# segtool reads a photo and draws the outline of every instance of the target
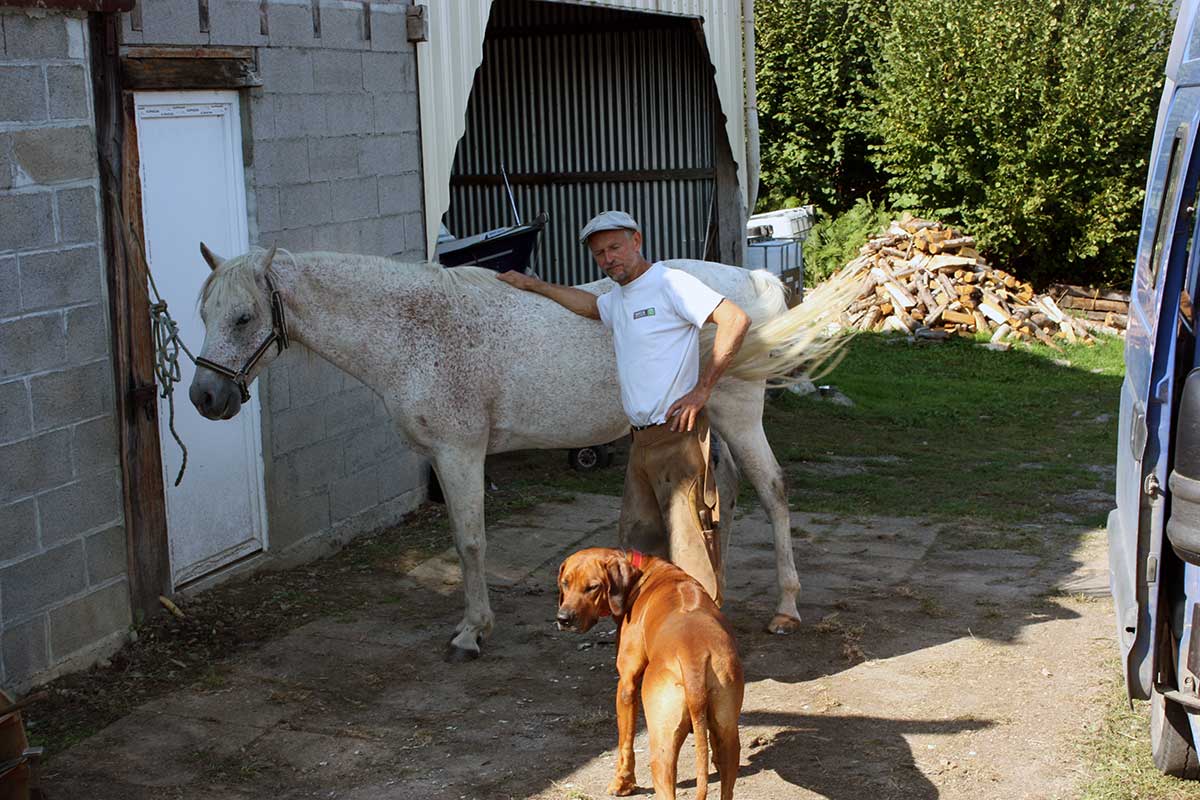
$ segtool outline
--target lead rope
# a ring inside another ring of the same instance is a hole
[[[174,386],[182,380],[178,359],[180,349],[195,363],[195,358],[179,336],[178,326],[169,313],[167,303],[159,293],[140,242],[130,229],[123,215],[120,199],[113,188],[117,185],[115,175],[102,151],[100,160],[108,174],[108,190],[110,197],[110,206],[115,215],[122,234],[121,246],[125,252],[126,262],[136,265],[146,276],[155,300],[150,306],[152,333],[155,349],[154,373],[156,382],[160,388],[160,396],[168,401],[169,414],[168,419],[170,432],[181,450],[182,460],[174,485],[179,486],[188,462],[188,451],[175,427]]]

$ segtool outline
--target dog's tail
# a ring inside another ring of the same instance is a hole
[[[683,680],[685,697],[692,723],[692,729],[696,750],[696,800],[706,800],[708,784],[708,775],[710,762],[709,747],[708,712],[708,684],[709,660],[707,655],[700,664],[680,664]]]

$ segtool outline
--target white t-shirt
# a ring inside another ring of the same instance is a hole
[[[724,298],[695,277],[657,262],[639,277],[624,286],[618,285],[597,299],[601,319],[613,332],[622,403],[632,425],[641,426],[664,423],[671,404],[696,386],[699,375],[699,333],[707,318]]]

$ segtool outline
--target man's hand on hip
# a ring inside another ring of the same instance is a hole
[[[670,431],[690,432],[694,429],[695,421],[709,399],[710,391],[698,386],[675,401],[667,412],[667,423]]]

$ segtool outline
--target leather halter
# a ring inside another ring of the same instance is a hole
[[[232,369],[203,357],[196,357],[195,364],[199,367],[204,367],[232,380],[240,391],[242,404],[248,402],[251,396],[247,384],[247,377],[266,353],[272,344],[276,345],[278,355],[289,346],[290,342],[283,304],[279,292],[268,274],[264,272],[263,276],[269,291],[270,304],[272,319],[272,331],[237,372]]]

